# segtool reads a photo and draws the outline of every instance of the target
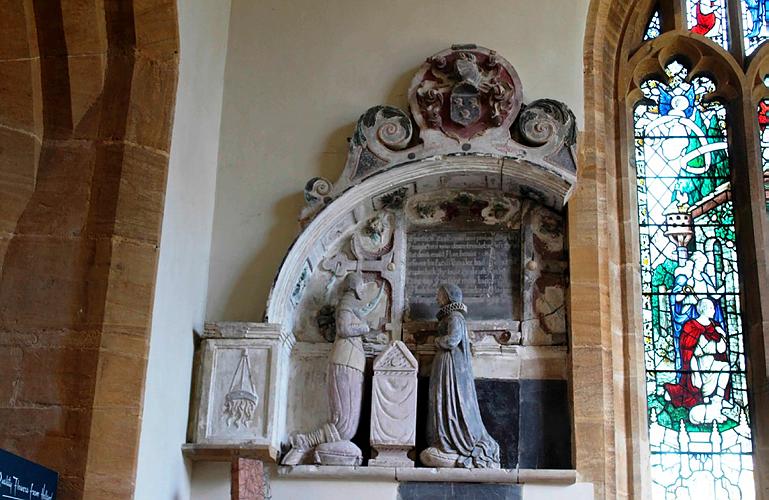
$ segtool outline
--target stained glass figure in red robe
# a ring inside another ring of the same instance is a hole
[[[681,357],[681,374],[679,382],[665,384],[666,396],[674,406],[688,408],[690,423],[698,424],[727,421],[722,412],[724,408],[731,407],[730,399],[730,372],[728,352],[725,332],[715,319],[717,307],[712,298],[703,298],[698,301],[696,309],[699,317],[688,320],[683,326],[679,340],[679,350]]]
[[[717,19],[713,8],[714,6],[712,0],[700,0],[696,6],[696,25],[691,28],[692,32],[702,35],[706,35],[715,27]]]

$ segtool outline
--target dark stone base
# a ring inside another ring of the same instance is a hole
[[[522,496],[520,485],[492,484],[452,483],[429,482],[406,482],[400,484],[398,488],[398,500],[466,500],[474,499],[493,500],[520,500]]]
[[[481,415],[488,432],[496,439],[500,446],[501,467],[509,469],[520,468],[543,469],[571,469],[571,424],[566,381],[556,380],[516,380],[476,379],[476,387]],[[418,391],[416,452],[427,448],[426,435],[427,404],[429,377],[420,377]]]

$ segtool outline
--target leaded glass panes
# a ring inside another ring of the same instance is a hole
[[[742,12],[742,19],[744,46],[745,54],[749,55],[763,42],[769,38],[769,0],[741,0]]]
[[[741,322],[736,239],[730,185],[730,169],[726,135],[727,111],[724,105],[707,97],[716,89],[713,81],[705,77],[689,78],[685,65],[675,61],[666,66],[667,81],[647,80],[641,87],[645,98],[634,110],[635,153],[642,276],[642,307],[653,497],[659,499],[745,499],[754,497],[752,448],[744,348]]]
[[[688,28],[694,33],[706,36],[728,50],[728,37],[726,0],[686,0]]]
[[[765,197],[766,208],[769,213],[769,99],[762,99],[759,103],[757,109],[757,116],[759,127],[760,149]]]
[[[649,40],[658,37],[661,33],[661,22],[659,10],[655,10],[652,15],[647,25],[644,36],[644,40]]]

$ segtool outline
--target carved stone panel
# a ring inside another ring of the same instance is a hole
[[[194,431],[196,444],[221,444],[247,442],[269,449],[272,456],[279,448],[280,434],[285,424],[285,414],[281,411],[286,399],[289,352],[293,343],[293,335],[282,333],[279,326],[253,323],[208,323],[201,348],[196,424]]]
[[[468,319],[513,319],[517,317],[520,299],[520,245],[518,233],[489,230],[429,230],[413,231],[408,234],[407,252],[406,294],[409,310],[409,320],[433,320],[437,312],[435,294],[439,285],[447,282],[456,284],[464,291],[464,301],[468,308]]]
[[[368,466],[384,466],[413,467],[414,463],[406,454],[414,448],[416,437],[417,386],[417,361],[403,342],[397,341],[375,359],[372,393],[370,440],[372,448],[376,450],[377,456],[368,462]]]

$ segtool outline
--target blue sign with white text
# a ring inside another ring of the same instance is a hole
[[[0,449],[0,500],[55,500],[58,480],[58,473],[52,470],[20,457],[4,450]]]

